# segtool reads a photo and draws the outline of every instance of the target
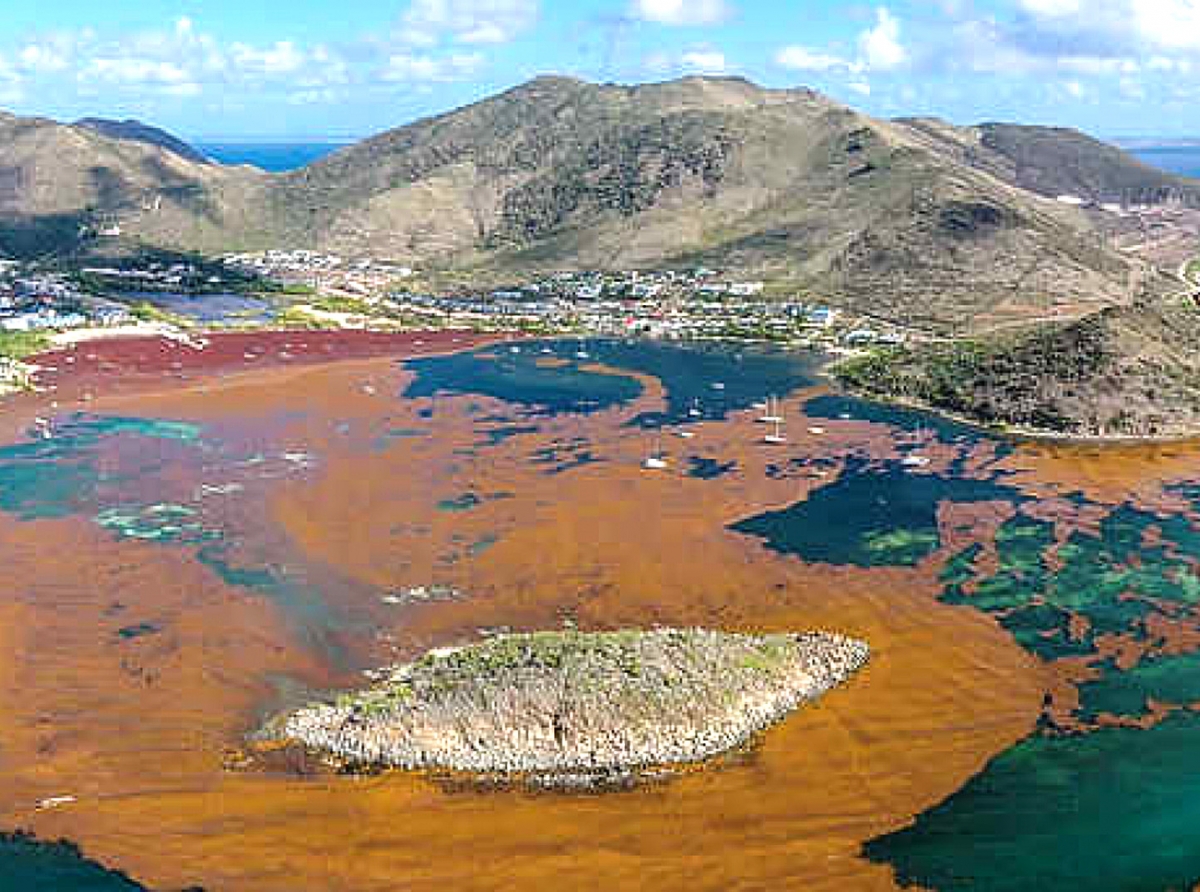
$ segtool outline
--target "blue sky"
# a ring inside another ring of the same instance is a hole
[[[1200,0],[896,0],[837,4],[820,0],[341,0],[4,0],[0,34],[0,108],[69,120],[88,115],[140,117],[191,138],[360,137],[472,101],[542,73],[563,73],[601,81],[638,82],[695,73],[741,75],[770,86],[811,86],[875,115],[934,114],[961,123],[1000,119],[1072,125],[1100,135],[1200,136]]]

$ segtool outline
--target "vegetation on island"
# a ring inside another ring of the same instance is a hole
[[[439,768],[487,773],[598,774],[626,772],[649,766],[699,761],[738,747],[803,704],[845,681],[869,659],[867,645],[832,633],[742,635],[695,629],[588,633],[569,631],[499,636],[468,647],[431,652],[416,662],[390,670],[386,681],[366,691],[346,694],[331,704],[311,705],[285,718],[282,734],[350,765],[416,769]]]

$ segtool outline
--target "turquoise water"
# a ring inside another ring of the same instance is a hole
[[[1184,513],[1157,516],[1132,504],[1104,509],[1075,497],[1079,511],[1103,514],[1097,525],[1064,532],[1031,515],[1030,503],[1003,477],[965,478],[960,461],[942,475],[854,454],[846,460],[827,458],[774,468],[773,477],[818,470],[835,476],[798,506],[741,521],[733,528],[808,562],[867,567],[912,566],[944,550],[937,519],[941,503],[1005,502],[1017,512],[993,534],[946,557],[939,569],[942,600],[991,614],[1028,652],[1047,662],[1070,657],[1089,661],[1094,677],[1080,686],[1079,734],[1064,734],[1047,718],[1028,739],[995,758],[977,777],[906,830],[870,842],[867,857],[893,865],[904,882],[938,889],[1005,890],[1046,888],[1163,889],[1200,879],[1200,777],[1193,766],[1200,747],[1200,717],[1181,709],[1152,730],[1098,729],[1099,717],[1144,718],[1151,701],[1185,707],[1200,700],[1200,654],[1164,655],[1146,623],[1156,616],[1194,623],[1200,597],[1200,487],[1174,490],[1191,504]],[[331,634],[345,623],[324,598],[325,577],[255,559],[211,530],[196,505],[164,499],[153,504],[121,498],[122,486],[184,450],[210,449],[198,428],[172,422],[77,415],[59,424],[55,437],[0,449],[0,509],[27,519],[83,513],[119,537],[184,544],[226,582],[277,599],[304,628]],[[482,447],[534,431],[522,416],[591,411],[627,404],[643,392],[630,375],[599,375],[584,368],[589,362],[664,377],[669,411],[635,420],[649,428],[669,421],[710,418],[813,383],[813,357],[714,346],[703,348],[607,341],[558,341],[493,351],[409,362],[416,375],[409,396],[455,393],[497,397],[513,405],[512,413],[476,418]],[[71,850],[0,839],[0,855],[33,872],[46,859],[47,878],[28,872],[21,889],[137,888],[82,862]],[[987,436],[916,413],[831,397],[809,402],[810,415],[835,418],[845,414],[891,427],[902,439],[924,430],[967,451]],[[597,460],[587,440],[566,438],[526,456],[545,473],[559,473]],[[1096,645],[1101,635],[1118,635],[1148,646],[1151,653],[1126,672],[1101,656]],[[696,456],[689,467],[699,477],[735,471],[717,457]],[[445,511],[469,511],[489,495],[445,492]],[[57,869],[81,869],[100,886],[56,884]],[[462,556],[482,553],[497,540],[476,535],[461,541]],[[109,438],[128,438],[128,458],[112,468]],[[115,634],[126,639],[157,634],[153,624],[132,623]],[[398,428],[380,438],[379,447],[428,432]],[[538,369],[538,359],[567,359],[565,368]],[[229,458],[213,450],[204,464]]]
[[[972,890],[976,892],[1024,892],[1041,889],[1158,891],[1190,889],[1200,875],[1200,774],[1195,767],[1200,744],[1200,716],[1181,713],[1150,730],[1113,729],[1072,736],[1036,735],[1000,755],[948,801],[920,816],[911,828],[870,842],[864,849],[868,858],[893,864],[903,885],[918,885],[938,890]]]
[[[309,582],[301,571],[278,567],[243,567],[232,562],[224,531],[206,522],[199,504],[129,502],[124,490],[129,486],[143,486],[182,458],[212,460],[216,447],[202,438],[199,426],[170,420],[89,415],[80,413],[55,421],[52,437],[0,448],[0,510],[27,521],[75,516],[88,517],[119,540],[137,540],[195,548],[196,558],[228,583],[270,597],[285,607],[303,634],[323,643],[328,632],[349,628],[349,620],[335,611],[317,586]],[[335,660],[343,659],[339,648],[329,651]],[[119,471],[111,469],[115,452]],[[223,457],[236,464],[236,457]]]
[[[1200,717],[1186,709],[1200,701],[1200,652],[1169,656],[1155,650],[1145,622],[1152,616],[1181,617],[1200,603],[1200,536],[1190,515],[1157,516],[1127,505],[1108,511],[1095,531],[1076,530],[1060,545],[1049,523],[1019,515],[1001,527],[996,539],[998,566],[993,573],[975,572],[978,545],[955,556],[943,571],[944,600],[993,613],[1024,647],[1044,661],[1091,655],[1095,679],[1080,684],[1077,718],[1090,732],[1061,734],[1046,720],[1030,738],[993,760],[978,777],[904,831],[872,841],[864,850],[869,858],[893,864],[902,882],[944,890],[1011,890],[1054,887],[1153,890],[1190,888],[1200,877],[1200,775],[1195,770],[1195,754],[1200,751]],[[1125,672],[1095,652],[1097,635],[1116,635],[1151,645],[1151,653]],[[1147,730],[1100,728],[1094,724],[1103,714],[1131,721],[1148,716],[1150,700],[1175,708],[1170,718]],[[1086,632],[1070,635],[1070,619],[1083,620]]]
[[[875,465],[852,459],[837,479],[791,508],[742,521],[732,529],[764,539],[768,546],[810,562],[870,567],[913,565],[942,549],[935,512],[942,502],[1002,501],[1012,505],[1017,513],[995,531],[993,558],[979,541],[948,557],[940,572],[941,600],[989,613],[1028,651],[1045,662],[1068,658],[1087,660],[1094,678],[1079,685],[1078,732],[1063,733],[1047,715],[1029,738],[995,758],[975,779],[906,829],[869,842],[866,857],[893,865],[902,884],[941,890],[997,892],[1050,888],[1155,890],[1191,888],[1200,877],[1200,776],[1194,762],[1200,747],[1200,716],[1188,708],[1200,703],[1200,653],[1165,655],[1147,627],[1151,617],[1194,623],[1200,597],[1200,488],[1175,487],[1174,491],[1192,503],[1184,514],[1155,514],[1131,505],[1103,508],[1075,495],[1071,501],[1081,513],[1101,515],[1098,522],[1064,530],[1026,513],[1030,503],[1001,478],[971,481],[955,474],[915,474],[893,464]],[[1148,655],[1124,672],[1097,650],[1099,636],[1117,636],[1150,648]],[[1097,723],[1103,715],[1133,722],[1148,716],[1151,700],[1174,710],[1168,719],[1147,730],[1105,728]],[[906,432],[926,423],[918,417],[892,427]],[[840,417],[848,405],[833,401],[822,408]],[[891,407],[883,416],[870,407],[871,421],[890,424]]]
[[[0,510],[27,520],[70,516],[97,499],[101,489],[120,482],[100,471],[96,463],[96,447],[106,438],[119,435],[181,443],[194,443],[199,438],[199,428],[177,422],[115,417],[101,417],[75,414],[55,425],[53,437],[0,448]]]

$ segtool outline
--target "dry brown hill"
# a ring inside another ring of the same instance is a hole
[[[107,138],[89,129],[15,118],[0,119],[0,252],[115,247],[96,233],[121,225],[120,243],[214,252],[272,247],[310,247],[398,260],[426,268],[460,268],[489,279],[547,270],[703,264],[776,280],[864,312],[925,327],[955,328],[1040,314],[1063,306],[1074,312],[1128,302],[1154,284],[1141,265],[1109,249],[1087,215],[1030,191],[1008,167],[978,163],[963,153],[961,140],[928,127],[870,119],[809,90],[768,91],[743,80],[694,78],[646,86],[597,85],[565,78],[541,78],[483,102],[379,135],[287,176],[196,163],[151,143]]]

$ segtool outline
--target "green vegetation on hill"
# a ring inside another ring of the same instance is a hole
[[[1141,304],[1132,307],[1109,309],[1073,322],[1038,326],[1023,331],[880,351],[847,360],[834,367],[834,375],[850,390],[868,396],[914,402],[991,425],[1084,436],[1182,436],[1200,429],[1200,357],[1192,347],[1200,338],[1200,312],[1190,307]]]

